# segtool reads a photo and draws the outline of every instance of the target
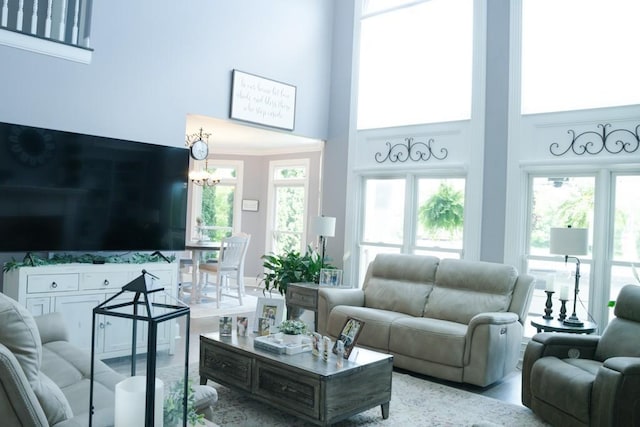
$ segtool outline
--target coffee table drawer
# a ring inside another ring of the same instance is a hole
[[[251,390],[252,368],[252,359],[242,354],[201,342],[200,351],[200,377],[204,376],[222,384],[235,386],[250,392]]]
[[[305,375],[290,369],[282,369],[277,366],[257,360],[255,372],[255,385],[254,394],[268,400],[273,404],[304,415],[309,416],[315,419],[319,419],[320,411],[320,382],[317,378]]]

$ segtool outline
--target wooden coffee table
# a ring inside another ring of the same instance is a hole
[[[331,353],[327,362],[309,352],[294,355],[278,354],[254,348],[252,336],[237,337],[235,333],[230,337],[220,337],[218,333],[200,335],[200,360],[199,365],[200,383],[205,384],[209,379],[217,383],[247,392],[256,399],[318,425],[330,425],[376,406],[381,405],[383,420],[388,418],[391,395],[393,356],[356,347],[352,352],[350,360],[345,360],[341,368],[336,367],[337,356]]]

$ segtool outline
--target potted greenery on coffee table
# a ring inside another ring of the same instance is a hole
[[[300,345],[302,340],[302,336],[307,332],[307,328],[306,324],[302,321],[298,320],[285,320],[277,327],[283,334],[283,340],[285,344],[289,344]]]

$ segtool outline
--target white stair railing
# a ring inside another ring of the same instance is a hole
[[[92,4],[93,0],[0,0],[2,4],[0,11],[1,16],[0,23],[0,31],[7,30],[47,40],[58,41],[71,46],[89,48]],[[71,28],[67,29],[67,22],[73,23]]]

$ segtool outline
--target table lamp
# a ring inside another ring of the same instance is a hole
[[[336,217],[319,216],[315,217],[312,223],[312,233],[319,236],[321,249],[322,262],[322,266],[324,266],[325,253],[326,249],[326,238],[335,236],[335,229]]]
[[[572,315],[564,320],[563,323],[568,326],[583,326],[583,322],[579,320],[576,314],[576,305],[579,289],[580,267],[580,260],[575,255],[586,255],[588,252],[588,229],[584,228],[573,228],[569,226],[565,228],[551,228],[550,233],[550,253],[554,254],[565,255],[565,265],[570,257],[576,260],[576,265],[573,310]]]

